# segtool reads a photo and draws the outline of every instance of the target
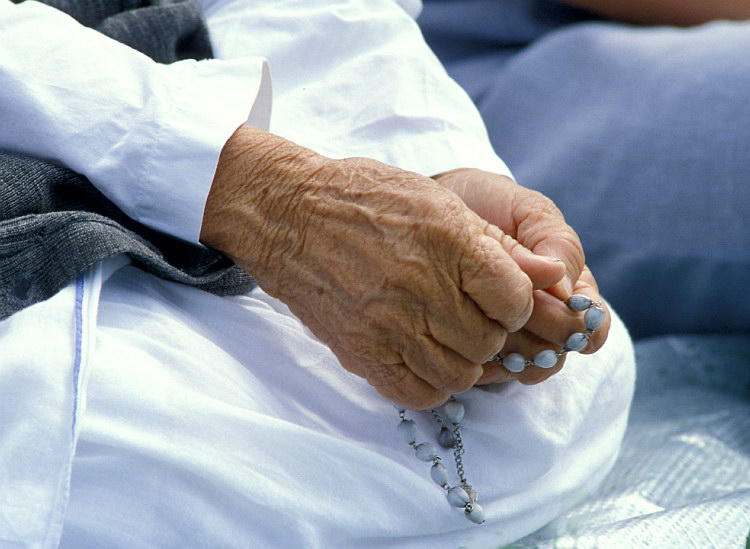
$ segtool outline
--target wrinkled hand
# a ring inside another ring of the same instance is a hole
[[[332,160],[265,132],[245,126],[239,128],[224,148],[207,203],[201,235],[202,242],[223,251],[255,277],[262,289],[286,303],[294,314],[331,349],[345,368],[367,379],[383,396],[410,408],[430,408],[473,386],[484,372],[481,364],[505,345],[507,334],[527,324],[534,302],[532,286],[546,287],[563,278],[563,264],[536,256],[468,208],[458,196],[431,179],[367,159]]]
[[[586,332],[582,314],[571,311],[563,302],[572,294],[583,294],[595,301],[601,301],[595,279],[584,263],[584,254],[578,237],[553,202],[540,193],[524,188],[506,177],[474,169],[460,169],[434,177],[439,183],[459,195],[468,206],[485,220],[499,228],[534,253],[557,258],[565,265],[565,278],[551,287],[545,287],[543,283],[534,285],[534,305],[532,314],[522,329],[508,336],[501,357],[515,351],[530,359],[540,350],[562,348],[568,336],[575,332]],[[546,369],[530,366],[520,373],[512,373],[496,363],[488,363],[478,384],[493,383],[515,380],[528,384],[538,383],[560,371],[566,359],[563,355],[554,368]],[[595,331],[583,353],[593,353],[601,347],[606,340],[611,321],[608,313],[602,326]]]

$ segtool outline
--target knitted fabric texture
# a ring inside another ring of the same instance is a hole
[[[6,318],[19,310],[50,297],[69,283],[78,275],[103,259],[122,253],[128,254],[135,265],[159,277],[193,286],[220,295],[235,295],[248,292],[255,284],[252,278],[223,255],[213,250],[198,247],[153,230],[129,218],[101,193],[82,175],[42,160],[0,151],[0,319]],[[198,3],[192,0],[46,0],[45,3],[64,11],[82,23],[132,47],[160,62],[167,63],[187,58],[209,58],[212,54],[207,30]]]

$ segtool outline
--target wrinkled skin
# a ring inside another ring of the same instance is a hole
[[[540,193],[523,188],[508,178],[478,170],[462,169],[435,176],[436,180],[459,195],[468,207],[537,254],[558,258],[565,264],[565,279],[545,290],[535,288],[533,313],[522,329],[508,336],[500,356],[517,352],[528,358],[545,349],[561,349],[570,333],[586,331],[582,314],[571,311],[563,302],[572,294],[583,294],[595,301],[601,301],[595,279],[584,263],[584,255],[579,239],[573,230],[564,222],[564,218],[552,201]],[[517,380],[526,384],[539,383],[561,370],[565,361],[564,355],[554,368],[546,369],[530,366],[520,373],[513,373],[494,363],[486,364],[480,384]],[[608,313],[601,327],[595,331],[582,354],[595,353],[606,341],[611,321]],[[601,305],[607,311],[606,302]]]
[[[540,343],[537,339],[557,342],[559,330],[542,326],[561,312],[533,291],[555,285],[548,298],[559,304],[553,293],[566,293],[564,276],[586,285],[586,274],[581,279],[582,253],[569,263],[534,254],[508,234],[528,235],[537,252],[552,254],[558,249],[538,236],[543,232],[565,233],[566,246],[581,247],[555,208],[545,202],[540,219],[522,213],[543,197],[512,184],[501,193],[493,178],[479,185],[482,204],[489,192],[493,201],[510,199],[501,207],[475,213],[461,197],[471,201],[468,181],[462,190],[462,179],[485,172],[457,171],[432,179],[367,159],[332,160],[261,130],[242,125],[225,146],[207,202],[200,240],[222,251],[252,274],[265,291],[287,304],[292,312],[330,348],[346,369],[364,378],[385,397],[413,409],[430,408],[481,382],[502,381],[501,368],[481,365],[502,348],[532,349]],[[538,381],[541,375],[531,369],[517,378],[529,384]],[[535,233],[532,225],[543,224]]]

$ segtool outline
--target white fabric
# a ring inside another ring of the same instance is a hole
[[[272,131],[332,157],[367,156],[427,175],[461,167],[476,167],[510,176],[506,166],[492,151],[482,121],[468,96],[451,80],[425,44],[413,18],[419,11],[420,2],[384,0],[299,0],[288,2],[229,0],[203,0],[216,56],[223,59],[160,65],[137,52],[84,27],[57,10],[32,1],[16,5],[7,0],[0,2],[0,148],[55,160],[85,175],[129,216],[153,228],[198,244],[204,206],[222,146],[243,121],[268,130],[271,107],[270,77],[265,59],[270,61],[276,97]]]
[[[287,2],[230,0],[205,0],[205,9],[217,57],[228,58],[245,55],[262,55],[268,59],[273,79],[274,103],[270,131],[332,157],[366,156],[429,176],[458,167],[474,167],[506,175],[511,173],[491,148],[481,118],[466,93],[449,78],[424,41],[414,19],[393,0],[292,0]],[[418,12],[419,3],[402,2],[413,13]]]
[[[0,323],[0,547],[55,547],[61,533],[68,496],[72,458],[85,406],[85,393],[96,336],[95,326],[98,307],[98,292],[101,287],[100,269],[95,269],[46,301],[32,306]]]
[[[314,339],[283,305],[257,290],[247,297],[225,299],[149,276],[129,265],[114,274],[102,288],[88,407],[75,460],[71,493],[62,547],[285,547],[497,547],[537,529],[593,490],[613,464],[624,431],[633,382],[633,356],[627,333],[615,316],[610,340],[593,356],[571,355],[562,373],[535,387],[515,383],[469,392],[462,397],[468,410],[463,429],[468,477],[478,488],[488,521],[479,528],[466,520],[429,478],[429,465],[419,461],[396,434],[397,412],[363,381],[342,369],[327,348]],[[421,441],[435,434],[435,426],[427,416],[418,416]],[[444,462],[455,480],[450,454],[444,453]]]
[[[466,465],[489,521],[477,528],[448,505],[421,462],[396,438],[396,412],[361,380],[343,371],[328,350],[314,339],[282,305],[257,291],[248,297],[226,299],[158,280],[112,259],[47,302],[35,306],[0,324],[0,447],[0,545],[55,548],[65,516],[64,547],[440,547],[500,545],[536,529],[593,489],[613,462],[625,425],[633,378],[632,353],[627,333],[616,318],[608,345],[592,357],[571,356],[563,373],[538,386],[509,385],[467,393]],[[275,103],[271,130],[332,156],[367,155],[426,175],[465,165],[508,173],[488,144],[482,123],[466,95],[450,81],[423,42],[412,17],[417,3],[386,0],[255,2],[220,0],[204,2],[219,61],[158,66],[139,54],[99,36],[52,10],[29,1],[19,6],[0,0],[0,146],[54,159],[82,172],[136,220],[196,242],[204,200],[222,143],[255,106],[260,119],[269,109],[263,55],[274,71]],[[74,468],[70,504],[68,495],[70,468]],[[422,434],[433,425],[420,418]],[[78,452],[73,445],[83,424]]]
[[[222,147],[234,130],[245,121],[267,129],[270,112],[270,79],[263,57],[238,57],[232,60],[183,61],[169,65],[157,64],[144,55],[83,26],[64,13],[34,1],[16,5],[7,0],[0,1],[0,148],[53,160],[84,174],[129,216],[157,230],[197,243],[206,199]]]

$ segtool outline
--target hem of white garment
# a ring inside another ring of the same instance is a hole
[[[57,495],[43,547],[54,548],[59,545],[64,525],[65,516],[70,495],[71,477],[75,450],[80,432],[81,419],[86,409],[86,389],[90,375],[90,367],[95,348],[96,336],[96,322],[100,293],[103,281],[101,262],[83,274],[79,275],[76,281],[75,304],[75,347],[72,381],[73,387],[73,401],[71,423],[70,458],[60,472]]]

